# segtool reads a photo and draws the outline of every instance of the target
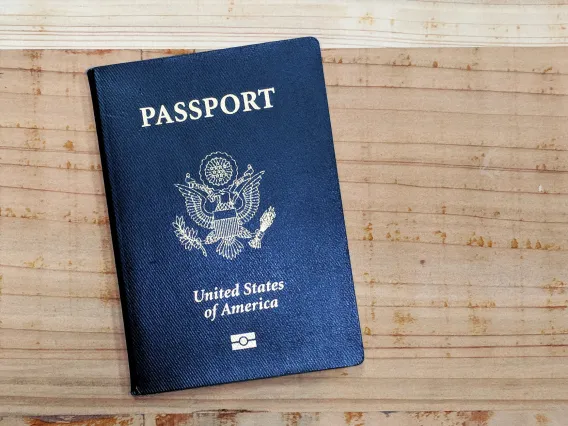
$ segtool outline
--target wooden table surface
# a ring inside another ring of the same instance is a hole
[[[128,394],[128,372],[119,300],[97,141],[85,69],[91,66],[175,54],[181,51],[40,51],[0,51],[0,413],[6,414],[0,425],[42,426],[56,422],[96,426],[125,425],[338,425],[565,425],[568,414],[568,306],[566,254],[568,242],[568,48],[463,48],[459,49],[375,49],[323,50],[323,57],[349,241],[366,352],[366,362],[357,367],[134,398]],[[100,417],[51,417],[63,414]]]
[[[562,0],[270,0],[98,0],[94,3],[83,0],[1,0],[0,5],[0,48],[92,48],[96,49],[123,48],[217,48],[303,36],[317,36],[325,48],[365,47],[472,46],[520,45],[541,46],[560,46],[568,44],[568,0]]]

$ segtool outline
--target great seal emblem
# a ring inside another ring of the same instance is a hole
[[[199,170],[200,183],[187,172],[184,184],[175,184],[185,200],[186,211],[190,218],[197,226],[211,230],[204,239],[199,238],[197,230],[186,226],[184,216],[177,216],[173,223],[174,231],[180,242],[186,250],[199,249],[203,255],[208,256],[204,246],[217,243],[216,252],[227,260],[234,260],[245,247],[240,239],[249,239],[248,244],[251,248],[260,249],[263,235],[272,224],[276,215],[272,205],[261,215],[259,228],[253,232],[244,227],[257,213],[260,202],[259,186],[265,171],[255,172],[250,163],[242,176],[238,177],[238,166],[233,157],[224,152],[213,152],[205,157],[201,162]]]

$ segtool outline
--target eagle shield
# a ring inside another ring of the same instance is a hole
[[[257,214],[260,203],[260,194],[259,187],[264,171],[256,172],[249,164],[242,176],[238,177],[238,168],[236,162],[229,154],[222,152],[213,152],[202,160],[199,172],[201,182],[199,182],[188,173],[184,184],[175,184],[185,201],[186,211],[191,219],[196,225],[211,230],[203,241],[198,237],[196,231],[185,226],[185,221],[178,216],[173,224],[176,235],[184,247],[189,250],[196,247],[206,256],[206,251],[203,246],[217,243],[216,252],[225,259],[233,260],[242,252],[244,246],[240,239],[250,239],[249,246],[256,249],[261,247],[260,242],[266,230],[270,227],[275,216],[274,207],[270,207],[262,216],[260,228],[252,233],[243,226]]]

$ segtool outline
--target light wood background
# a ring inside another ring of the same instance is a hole
[[[367,360],[359,367],[134,398],[128,394],[128,372],[109,227],[90,97],[84,70],[91,66],[182,53],[178,51],[41,51],[0,51],[0,413],[13,415],[0,420],[0,425],[45,425],[55,422],[94,426],[127,425],[313,425],[565,425],[568,412],[568,306],[566,255],[568,241],[568,48],[466,48],[442,49],[327,50],[323,53],[337,157]],[[95,418],[17,417],[61,414],[104,415]],[[186,415],[155,414],[191,411]]]
[[[0,47],[25,48],[214,48],[309,35],[317,36],[325,48],[396,46],[400,47],[433,46],[529,45],[550,46],[566,45],[568,41],[568,4],[566,0],[375,0],[352,1],[324,0],[185,0],[98,0],[91,2],[72,0],[1,0],[0,5]]]

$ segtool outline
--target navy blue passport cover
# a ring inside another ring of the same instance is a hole
[[[92,68],[88,71],[98,132],[124,320],[133,395],[145,394],[356,365],[363,361],[363,350],[345,229],[319,44],[315,38],[303,38],[229,49]]]

